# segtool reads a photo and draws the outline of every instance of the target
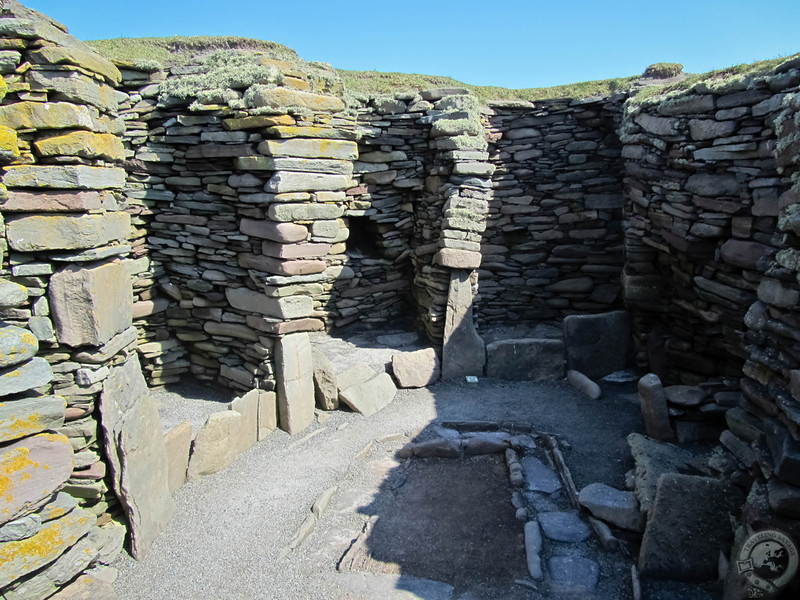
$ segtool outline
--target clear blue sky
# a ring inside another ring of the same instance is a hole
[[[698,72],[800,52],[800,0],[586,0],[492,0],[480,2],[473,0],[403,0],[392,2],[373,0],[22,0],[23,4],[47,14],[68,26],[72,34],[84,40],[120,37],[156,37],[176,35],[233,35],[270,40],[292,47],[304,59],[330,63],[337,68],[446,75],[471,84],[518,88],[547,86],[638,74],[653,62],[681,62],[687,72]]]

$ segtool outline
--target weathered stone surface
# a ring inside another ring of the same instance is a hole
[[[362,383],[352,385],[342,390],[339,395],[341,400],[353,410],[365,416],[370,416],[390,403],[396,395],[397,388],[388,373],[381,373],[374,378]]]
[[[224,129],[234,131],[252,129],[257,129],[283,125],[290,126],[296,123],[295,119],[289,115],[255,115],[246,117],[238,118],[226,119],[222,121]]]
[[[755,270],[760,259],[774,251],[767,245],[752,241],[732,239],[727,241],[720,247],[720,258],[729,264],[743,268]]]
[[[235,461],[239,454],[239,438],[241,434],[241,414],[235,411],[220,411],[210,415],[203,426],[197,434],[192,445],[191,455],[189,460],[187,476],[190,481],[205,475],[215,473],[227,467]]]
[[[486,352],[483,341],[477,333],[473,321],[472,303],[473,297],[468,272],[463,270],[455,270],[451,274],[444,329],[444,344],[442,354],[442,379],[450,379],[472,375],[481,375],[486,361]]]
[[[74,360],[84,363],[95,364],[104,364],[121,351],[128,346],[132,345],[137,340],[137,329],[132,325],[113,337],[107,342],[98,348],[89,350],[85,350],[74,355]]]
[[[39,102],[18,102],[0,107],[0,121],[14,129],[35,129],[39,130],[54,129],[82,129],[91,130],[95,127],[90,110],[85,106],[64,102],[43,103]]]
[[[268,216],[275,221],[284,222],[324,220],[336,219],[344,214],[344,207],[334,204],[317,204],[294,203],[290,204],[271,204],[268,209]]]
[[[301,225],[286,222],[280,223],[264,220],[256,220],[247,218],[243,218],[240,222],[240,230],[243,234],[265,239],[281,243],[293,243],[306,241],[308,234],[308,229]]]
[[[344,102],[335,96],[325,96],[283,87],[259,87],[251,89],[248,95],[251,107],[269,107],[274,108],[301,107],[322,112],[339,112],[345,108]]]
[[[83,190],[40,190],[35,192],[23,191],[9,191],[7,200],[0,201],[0,205],[4,211],[29,212],[82,212],[102,210],[117,211],[117,203],[112,193],[107,191]]]
[[[239,265],[244,268],[251,269],[271,274],[288,276],[321,273],[325,271],[327,267],[327,263],[322,260],[297,260],[281,259],[269,256],[243,253],[239,255]]]
[[[77,156],[89,159],[99,158],[110,161],[121,161],[124,157],[124,150],[122,142],[118,136],[111,134],[101,134],[84,131],[71,132],[38,139],[33,145],[40,156]]]
[[[548,494],[554,493],[562,488],[562,484],[558,476],[554,470],[544,465],[540,460],[533,456],[526,456],[520,461],[525,477],[528,489],[532,491],[541,492]]]
[[[130,215],[118,212],[102,214],[86,214],[78,216],[46,215],[11,217],[7,223],[7,235],[10,246],[16,250],[27,252],[62,249],[80,249],[97,247],[116,241],[124,241],[130,233]]]
[[[27,290],[25,287],[13,282],[4,279],[0,279],[0,307],[4,308],[21,306],[28,301],[28,295]]]
[[[377,376],[377,373],[368,365],[364,363],[357,363],[343,372],[337,375],[337,388],[339,392],[352,386],[358,384],[363,383]]]
[[[96,517],[88,511],[81,509],[75,509],[64,517],[47,522],[38,533],[27,539],[0,544],[0,588],[4,587],[23,576],[37,570],[58,558],[86,534],[96,522]]]
[[[640,403],[647,433],[651,437],[660,441],[666,441],[674,439],[674,434],[671,424],[667,404],[667,399],[659,377],[651,372],[639,379],[638,388]]]
[[[630,319],[626,311],[614,311],[608,313],[589,315],[570,315],[564,318],[562,325],[569,369],[577,370],[591,378],[599,378],[627,367],[630,342]]]
[[[656,497],[643,537],[639,555],[638,568],[644,576],[684,581],[705,581],[715,579],[718,575],[718,559],[720,552],[727,556],[733,539],[730,516],[739,509],[744,498],[740,490],[733,485],[710,478],[675,474],[663,474],[659,479]]]
[[[82,43],[78,45],[73,41],[62,46],[47,46],[28,54],[30,59],[35,64],[71,64],[101,75],[113,83],[121,81],[120,71],[108,60]]]
[[[687,407],[699,406],[707,397],[706,392],[700,388],[695,386],[675,385],[664,388],[665,395],[668,402],[675,405]]]
[[[642,511],[649,512],[656,495],[658,478],[663,474],[685,470],[694,457],[691,452],[678,447],[672,444],[659,442],[637,433],[630,433],[627,439],[635,465],[635,485],[634,492],[639,502]]]
[[[64,423],[64,410],[67,404],[62,396],[46,396],[0,401],[0,442],[10,441],[38,433],[45,430],[61,427]]]
[[[657,117],[644,113],[640,113],[633,120],[647,132],[660,136],[672,136],[678,134],[677,130],[678,120],[676,119]]]
[[[123,188],[125,183],[125,172],[122,168],[110,167],[95,167],[82,165],[44,166],[21,165],[6,167],[6,172],[3,176],[3,183],[10,188],[16,187],[29,188],[102,189]]]
[[[278,193],[326,190],[331,191],[344,190],[352,186],[352,179],[347,175],[285,171],[276,171],[264,187],[267,192]]]
[[[241,422],[241,428],[238,440],[239,447],[238,451],[241,453],[252,447],[257,442],[259,390],[254,389],[243,396],[235,398],[229,405],[229,409],[240,413],[242,417]]]
[[[591,559],[577,556],[552,556],[548,562],[548,568],[552,582],[553,591],[584,595],[592,595],[597,586],[600,575],[600,565]]]
[[[309,139],[285,139],[283,140],[267,140],[258,145],[258,149],[260,153],[268,156],[277,157],[320,158],[344,160],[354,160],[358,158],[358,145],[353,141]]]
[[[112,584],[91,574],[83,574],[69,585],[63,588],[57,593],[49,598],[53,600],[118,600]]]
[[[27,390],[45,385],[51,381],[53,377],[52,369],[50,365],[44,358],[39,357],[35,357],[24,363],[0,370],[0,397],[27,391]]]
[[[64,485],[73,470],[73,450],[67,438],[61,434],[41,433],[15,442],[0,448],[0,480],[3,484],[2,491],[3,504],[0,508],[0,525],[24,515],[32,511]]]
[[[573,369],[567,370],[567,381],[576,389],[591,399],[599,399],[602,393],[600,386],[582,373]]]
[[[521,338],[494,342],[486,345],[487,364],[486,371],[487,376],[505,379],[514,379],[540,381],[563,379],[565,373],[565,361],[564,344],[561,340],[553,339],[529,338]]]
[[[114,489],[124,508],[130,525],[131,541],[131,553],[136,559],[145,556],[153,542],[172,517],[176,509],[168,488],[168,465],[163,430],[158,412],[142,375],[138,357],[134,354],[124,365],[113,368],[109,377],[103,381],[103,390],[100,396],[100,414],[106,455],[110,465]]]
[[[277,396],[275,392],[259,390],[258,401],[258,426],[257,430],[258,442],[269,436],[278,426]]]
[[[33,70],[28,72],[27,80],[32,90],[53,92],[63,99],[71,101],[77,104],[87,104],[107,112],[117,112],[117,99],[113,88],[76,72],[52,71],[37,71]]]
[[[475,269],[479,267],[481,263],[482,257],[481,253],[477,252],[452,248],[441,248],[434,257],[434,263],[447,267],[455,269]]]
[[[261,247],[263,255],[286,259],[306,259],[323,257],[328,254],[331,249],[331,244],[325,243],[309,243],[289,244],[277,243],[269,241],[264,241]]]
[[[774,465],[774,473],[784,481],[792,485],[800,486],[800,442],[794,440],[788,430],[777,420],[771,418],[764,421],[764,430],[767,444],[771,454]]]
[[[639,508],[638,502],[632,492],[622,491],[602,483],[592,483],[583,488],[579,494],[579,503],[586,508],[596,517],[617,527],[634,531],[642,531],[644,524],[644,517]]]
[[[720,196],[738,196],[741,188],[740,184],[734,175],[725,175],[703,174],[701,173],[690,176],[685,185],[687,191],[700,195],[713,197]]]
[[[192,439],[192,426],[190,422],[186,421],[174,427],[164,434],[164,441],[168,467],[168,490],[172,494],[185,484]]]
[[[313,373],[313,379],[314,383],[316,404],[318,408],[325,410],[336,410],[339,405],[339,401],[336,375],[330,360],[318,349],[312,347]]]
[[[35,356],[39,347],[38,341],[34,335],[28,330],[20,327],[6,324],[0,320],[0,368],[4,368],[21,363]]]
[[[69,265],[51,276],[48,294],[59,342],[74,347],[88,344],[98,346],[104,344],[132,325],[132,284],[128,270],[122,261],[112,261],[89,267]]]
[[[397,353],[392,356],[392,372],[399,388],[418,388],[434,384],[441,377],[441,370],[438,356],[432,347],[412,352]]]
[[[539,522],[546,537],[553,540],[563,542],[581,542],[588,538],[591,533],[589,526],[574,512],[570,512],[550,511],[551,512],[540,512],[538,515]]]
[[[307,333],[296,333],[279,338],[275,346],[277,394],[280,427],[291,434],[299,433],[313,422],[315,401],[313,374],[313,361],[309,337]]]
[[[236,164],[238,169],[252,171],[266,170],[271,171],[284,171],[323,174],[334,174],[351,177],[353,173],[353,162],[348,160],[321,158],[280,157],[263,156],[250,156],[237,159]]]
[[[535,580],[541,580],[543,576],[541,561],[542,537],[538,522],[535,520],[525,522],[524,530],[524,534],[526,554],[526,560],[530,576]]]
[[[736,130],[737,122],[733,120],[725,121],[720,121],[712,119],[691,119],[689,122],[689,128],[691,139],[698,141],[717,138],[723,138],[729,136]]]
[[[226,288],[226,296],[232,307],[242,310],[259,313],[264,315],[286,319],[292,319],[310,316],[313,311],[313,301],[311,297],[305,296],[294,296],[273,298],[247,288]]]

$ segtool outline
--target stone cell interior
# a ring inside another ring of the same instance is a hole
[[[0,276],[0,446],[2,473],[0,590],[6,598],[53,594],[94,564],[108,564],[128,533],[133,554],[143,557],[174,508],[170,495],[186,478],[221,468],[277,427],[296,434],[309,426],[322,396],[308,334],[358,322],[376,328],[409,314],[438,354],[444,379],[484,374],[510,346],[486,344],[479,332],[509,324],[557,327],[573,318],[622,319],[634,364],[658,377],[642,394],[657,403],[661,382],[701,389],[700,401],[672,398],[660,436],[701,440],[711,429],[736,460],[737,485],[766,502],[744,514],[747,528],[776,524],[798,538],[800,463],[799,189],[800,63],[794,58],[765,73],[706,81],[672,92],[530,102],[481,102],[462,89],[441,89],[348,99],[335,79],[263,59],[252,76],[211,90],[208,78],[232,67],[223,54],[197,58],[196,64],[166,69],[150,64],[107,60],[67,33],[66,27],[14,1],[5,0],[0,13]],[[174,383],[185,373],[241,395],[229,411],[214,415],[200,437],[227,440],[209,463],[190,451],[191,433],[176,428],[163,437],[146,387]],[[540,328],[530,337],[510,342],[547,367],[527,376],[544,379],[588,363]],[[391,400],[396,385],[387,373],[362,376],[348,403],[371,397],[370,411]],[[80,546],[90,561],[69,560],[68,577],[56,577],[50,566]],[[55,543],[50,527],[72,532]],[[110,586],[99,577],[86,575],[99,590]]]

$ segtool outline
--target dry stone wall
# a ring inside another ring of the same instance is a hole
[[[0,125],[2,180],[0,184],[0,224],[2,228],[0,284],[0,445],[0,596],[9,599],[37,599],[84,590],[97,598],[110,597],[112,572],[106,567],[121,550],[125,532],[114,491],[114,473],[105,460],[98,416],[100,397],[109,378],[136,356],[136,335],[131,323],[132,293],[127,263],[129,222],[119,193],[125,182],[121,136],[124,126],[117,116],[118,69],[66,33],[64,26],[6,0],[0,10]],[[80,582],[72,583],[84,570],[88,573]]]
[[[621,148],[616,132],[624,94],[609,98],[528,103],[512,102],[492,102],[487,116],[490,159],[496,168],[492,179],[493,192],[486,227],[481,240],[480,295],[479,323],[560,320],[566,315],[599,313],[621,308],[620,277],[623,262]]]

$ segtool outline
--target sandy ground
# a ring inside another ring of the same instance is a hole
[[[369,506],[378,506],[393,487],[385,485],[403,464],[393,453],[409,441],[435,435],[442,420],[519,420],[532,422],[537,430],[555,434],[565,447],[564,454],[578,489],[597,480],[622,488],[626,471],[633,467],[625,436],[643,427],[633,384],[603,384],[602,399],[590,400],[563,382],[532,383],[482,379],[477,385],[464,382],[439,383],[426,389],[400,390],[392,403],[369,418],[344,410],[325,414],[322,420],[294,437],[278,430],[245,453],[227,470],[187,484],[174,495],[179,510],[144,560],[137,562],[125,554],[115,563],[120,572],[115,587],[120,600],[197,599],[339,599],[409,598],[479,600],[473,592],[456,589],[451,596],[406,575],[338,574],[336,565],[369,518]],[[359,334],[346,339],[316,338],[338,371],[360,360],[381,369],[395,352],[419,348],[419,341],[410,336],[379,340],[368,334]],[[159,392],[165,426],[189,419],[197,429],[209,413],[220,409],[224,396],[191,382],[174,390]],[[597,598],[630,598],[629,557],[618,555],[602,566],[601,583]],[[314,500],[332,486],[338,487],[330,506],[303,545],[291,552],[286,549],[308,515]],[[540,598],[536,592],[509,579],[505,598]],[[701,592],[659,593],[652,598],[706,598]]]

